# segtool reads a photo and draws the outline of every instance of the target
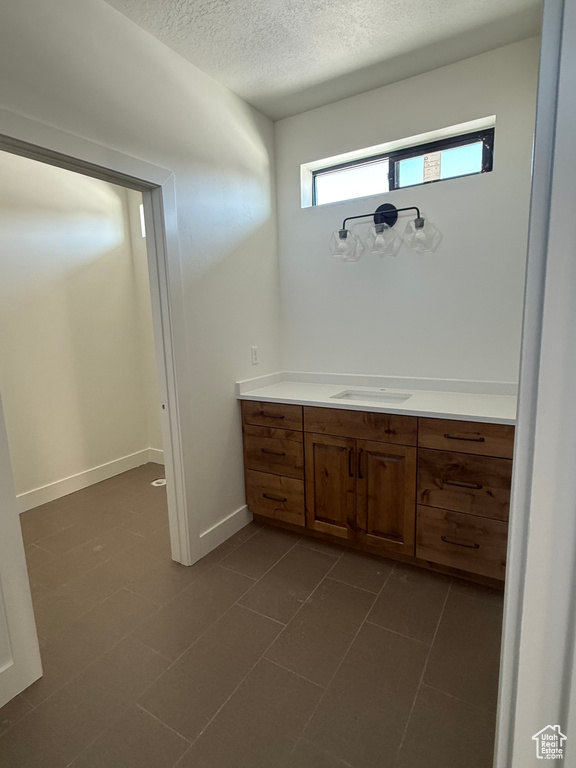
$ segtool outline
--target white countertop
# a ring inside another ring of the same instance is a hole
[[[285,381],[281,374],[237,383],[238,399],[256,401],[282,403],[405,415],[515,425],[517,398],[511,394],[485,393],[478,393],[467,391],[441,391],[436,380],[433,389],[417,389],[413,387],[406,389],[390,386],[392,379],[385,379],[386,387],[373,387],[354,386],[352,377],[346,375],[342,384],[313,381]],[[399,393],[410,394],[410,398],[401,403],[384,403],[369,400],[372,393]],[[366,399],[344,400],[333,398],[338,394],[352,389],[357,397],[361,397],[358,393],[366,392]],[[455,382],[445,382],[454,388]]]

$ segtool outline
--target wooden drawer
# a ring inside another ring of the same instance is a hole
[[[302,431],[302,406],[273,403],[247,401],[243,400],[241,403],[243,422],[245,424]]]
[[[304,465],[303,432],[246,425],[244,425],[244,460],[246,469],[277,474],[299,479],[304,479]]]
[[[420,504],[502,520],[508,520],[512,466],[512,460],[419,448],[418,453],[418,472],[417,499]]]
[[[285,522],[305,526],[305,508],[304,481],[256,471],[248,470],[246,474],[246,497],[249,510],[254,514],[260,515]]]
[[[408,416],[337,409],[304,406],[304,430],[308,432],[406,445],[417,445],[417,418]]]
[[[514,433],[514,426],[500,425],[441,419],[434,419],[420,418],[418,426],[418,445],[426,448],[506,458],[511,459],[513,455]]]
[[[416,556],[421,559],[500,580],[504,580],[508,529],[507,523],[446,510],[421,506],[417,507],[417,533]]]

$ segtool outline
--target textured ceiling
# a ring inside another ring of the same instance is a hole
[[[110,4],[150,33],[273,119],[277,119],[462,59],[538,33],[540,17],[540,0],[107,0]]]

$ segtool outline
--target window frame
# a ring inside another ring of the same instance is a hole
[[[317,177],[357,166],[368,165],[383,161],[388,159],[388,172],[389,192],[400,189],[404,189],[478,175],[493,171],[493,158],[495,127],[480,130],[441,139],[436,141],[415,145],[392,151],[354,160],[323,168],[319,168],[312,171],[312,207],[317,205],[316,181]],[[444,179],[435,179],[402,187],[398,186],[398,165],[400,161],[433,152],[452,149],[482,141],[482,166],[479,172],[465,174]]]

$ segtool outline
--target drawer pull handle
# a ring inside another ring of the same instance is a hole
[[[352,465],[353,448],[349,448],[348,453],[348,473],[350,478],[354,477]]]
[[[479,549],[480,545],[476,543],[471,544],[452,540],[443,535],[442,534],[441,539],[443,542],[460,546],[473,549]]]
[[[278,456],[286,456],[286,452],[276,451],[268,449],[262,448],[261,451],[263,453]]]
[[[459,440],[463,441],[476,442],[485,442],[485,437],[481,436],[477,437],[471,437],[456,435],[452,435],[448,433],[445,433],[444,436],[447,439]]]
[[[277,419],[285,419],[285,415],[280,415],[272,414],[264,411],[260,411],[260,416],[264,418]]]
[[[442,482],[445,485],[450,485],[469,489],[480,490],[483,488],[483,485],[479,483],[467,482],[462,481],[450,480],[443,479]]]
[[[274,501],[281,502],[283,503],[287,501],[287,498],[285,498],[277,496],[270,494],[264,493],[263,496],[265,498]]]
[[[358,455],[358,477],[359,479],[363,479],[362,468],[362,463],[363,449],[360,449]]]

